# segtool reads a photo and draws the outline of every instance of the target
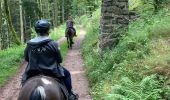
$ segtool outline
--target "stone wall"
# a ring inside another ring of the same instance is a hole
[[[128,0],[102,0],[101,18],[100,25],[100,47],[101,49],[105,49],[107,47],[113,47],[118,43],[118,39],[121,33],[120,31],[128,26],[129,20],[128,2]]]

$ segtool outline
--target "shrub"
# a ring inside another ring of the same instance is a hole
[[[108,100],[148,100],[167,99],[170,92],[166,90],[170,89],[170,86],[165,82],[169,80],[167,77],[168,73],[162,74],[166,67],[169,60],[168,56],[170,55],[170,47],[166,42],[169,37],[169,31],[170,27],[169,20],[169,10],[166,8],[161,10],[156,14],[148,14],[140,12],[145,15],[141,17],[137,20],[130,23],[128,32],[121,38],[119,43],[114,49],[105,51],[104,55],[100,57],[98,45],[99,44],[98,40],[99,32],[99,19],[100,17],[99,10],[96,11],[92,17],[88,22],[85,27],[87,31],[86,37],[83,43],[82,50],[86,65],[87,69],[87,74],[89,78],[90,82],[90,86],[92,87],[92,93],[95,100],[103,99]],[[158,63],[160,66],[158,67],[164,68],[163,71],[159,70],[161,72],[155,71]],[[86,16],[82,17],[88,20]],[[151,9],[146,9],[149,11]]]

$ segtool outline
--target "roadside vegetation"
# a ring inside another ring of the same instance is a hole
[[[89,78],[91,89],[91,93],[93,96],[94,100],[170,100],[170,65],[169,67],[170,61],[170,11],[169,2],[163,2],[159,10],[155,12],[154,7],[151,3],[143,3],[139,0],[130,0],[131,5],[129,9],[137,12],[140,17],[135,19],[130,22],[128,31],[122,36],[118,44],[114,49],[110,50],[106,50],[101,57],[99,46],[99,33],[100,9],[99,9],[93,13],[92,17],[85,15],[80,18],[81,22],[84,26],[87,32],[86,38],[83,43],[82,50],[85,61],[85,65],[87,70],[87,74]]]

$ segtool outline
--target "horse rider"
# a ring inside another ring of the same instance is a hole
[[[46,21],[48,20],[42,19],[44,20],[38,20],[35,25],[35,30],[38,36],[38,37],[32,39],[27,43],[27,47],[25,48],[24,55],[25,59],[28,63],[28,64],[22,77],[22,83],[21,81],[22,87],[28,79],[34,76],[39,75],[46,75],[50,76],[63,80],[63,82],[65,85],[69,93],[69,96],[70,100],[74,100],[78,98],[78,95],[73,93],[72,88],[71,76],[69,71],[65,68],[59,65],[62,63],[62,58],[59,47],[58,43],[49,38],[50,22]]]
[[[72,17],[70,16],[69,16],[67,21],[66,22],[66,26],[65,37],[67,37],[69,35],[67,34],[69,29],[71,29],[73,32],[74,33],[73,36],[77,36],[76,33],[76,29],[74,27],[75,22],[74,22]]]

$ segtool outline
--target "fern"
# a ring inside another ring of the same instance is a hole
[[[120,84],[118,85],[116,85],[112,86],[112,91],[108,96],[107,94],[107,98],[112,98],[110,97],[114,98],[117,97],[118,99],[119,100],[119,99],[120,96],[120,98],[124,98],[124,99],[120,99],[121,100],[123,100],[126,98],[126,100],[155,100],[161,97],[160,96],[161,89],[159,89],[159,82],[155,80],[155,75],[151,75],[153,76],[149,76],[145,78],[139,83],[132,82],[129,78],[125,77],[123,77]],[[116,99],[111,99],[114,100],[118,100]]]

